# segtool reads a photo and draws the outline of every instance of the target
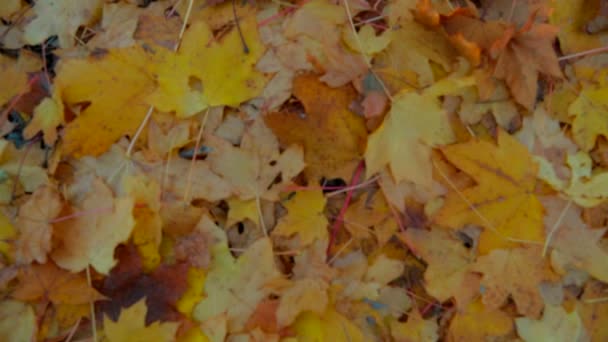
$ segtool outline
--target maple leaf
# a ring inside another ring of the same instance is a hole
[[[118,246],[116,253],[118,263],[107,276],[94,284],[98,291],[111,300],[96,303],[100,310],[113,320],[118,319],[120,310],[134,304],[141,299],[145,298],[145,302],[148,309],[145,315],[145,323],[149,324],[156,321],[178,320],[184,318],[177,309],[180,299],[184,296],[188,286],[187,281],[187,272],[190,267],[186,263],[178,262],[172,265],[162,264],[149,273],[145,273],[143,267],[143,260],[134,245],[130,244],[126,246]]]
[[[36,317],[33,309],[31,306],[15,300],[5,300],[0,303],[0,338],[2,341],[13,342],[31,341],[36,339],[37,326]]]
[[[603,281],[608,281],[608,275],[607,252],[598,244],[607,229],[592,229],[587,226],[581,218],[581,209],[574,205],[569,205],[568,202],[556,197],[546,197],[541,199],[547,213],[544,218],[544,222],[547,232],[548,240],[547,245],[553,247],[552,258],[555,267],[557,261],[559,265],[571,265],[582,269],[586,271],[591,275]]]
[[[82,25],[86,25],[92,23],[100,14],[104,2],[100,0],[89,0],[76,2],[61,0],[47,0],[37,2],[33,7],[34,19],[26,25],[24,30],[23,39],[26,44],[33,45],[42,43],[48,38],[54,35],[58,36],[60,46],[66,48],[73,46],[75,41],[74,37],[78,28]]]
[[[121,198],[115,199],[110,189],[100,179],[96,178],[92,182],[90,191],[86,193],[84,200],[79,204],[78,209],[85,212],[93,212],[87,215],[79,215],[71,219],[58,223],[54,227],[54,235],[57,239],[57,247],[53,250],[51,257],[61,267],[74,272],[79,272],[85,269],[90,263],[99,273],[107,274],[114,265],[114,249],[118,244],[127,241],[135,224],[132,213],[134,202],[133,198]]]
[[[506,313],[502,311],[489,309],[484,306],[481,301],[477,300],[472,302],[465,308],[461,312],[457,312],[450,324],[449,329],[449,340],[456,341],[483,341],[494,338],[508,335],[513,329],[513,319]]]
[[[257,204],[256,200],[247,200],[245,201],[237,199],[229,199],[227,202],[229,207],[228,216],[226,222],[226,227],[229,227],[238,222],[242,222],[243,220],[248,219],[257,224],[259,221],[259,216]]]
[[[364,120],[349,110],[350,103],[355,100],[356,96],[354,89],[348,85],[338,88],[331,88],[318,81],[315,75],[303,75],[295,78],[293,82],[293,95],[299,99],[304,106],[305,113],[298,113],[294,111],[270,113],[263,118],[265,122],[277,136],[282,145],[288,146],[294,144],[298,144],[303,146],[306,165],[304,171],[309,181],[314,182],[319,181],[322,177],[331,178],[348,178],[363,151],[367,134],[365,127]]]
[[[536,182],[536,166],[527,149],[507,133],[499,129],[498,134],[498,145],[482,140],[476,139],[469,142],[453,145],[442,148],[445,157],[460,169],[473,177],[477,185],[457,192],[453,190],[447,195],[444,205],[435,215],[434,220],[438,224],[457,229],[467,224],[475,224],[486,228],[481,235],[479,243],[479,252],[484,255],[497,248],[511,248],[518,245],[513,242],[519,240],[542,242],[544,238],[542,227],[542,206],[533,192]]]
[[[370,200],[360,199],[348,208],[344,216],[344,223],[346,228],[355,239],[364,239],[374,235],[381,246],[387,243],[398,228],[392,213],[383,196],[377,194]]]
[[[305,312],[299,315],[297,319],[291,327],[295,332],[298,340],[307,341],[342,341],[361,342],[365,341],[364,335],[359,328],[338,312],[333,309],[329,309],[321,315],[310,312]]]
[[[3,1],[0,5],[0,17],[3,18],[7,18],[9,17],[16,12],[21,9],[21,1],[19,0],[5,0],[7,1]]]
[[[542,250],[539,246],[506,250],[493,250],[487,255],[481,257],[472,265],[471,270],[483,274],[481,281],[483,287],[482,300],[484,305],[491,310],[499,309],[506,303],[509,296],[513,298],[519,313],[529,317],[537,317],[545,306],[539,290],[540,282],[557,280],[546,261],[542,256]]]
[[[577,304],[577,311],[581,318],[587,331],[592,338],[592,341],[600,341],[606,339],[608,336],[608,331],[606,323],[606,319],[608,316],[608,302],[604,301],[598,302],[595,300],[605,297],[605,284],[598,281],[591,281],[586,284],[581,300]]]
[[[407,322],[403,323],[396,320],[390,320],[390,329],[391,335],[395,342],[415,342],[413,341],[427,342],[438,341],[439,337],[438,330],[438,324],[432,319],[424,320],[418,311],[415,310],[409,314]]]
[[[304,246],[310,245],[315,239],[322,240],[327,239],[328,235],[327,228],[328,222],[323,212],[326,203],[326,199],[321,191],[304,191],[300,192],[296,192],[294,196],[287,201],[284,205],[287,210],[287,215],[279,219],[277,225],[273,231],[273,235],[286,236],[288,237],[296,233],[299,238],[299,242]]]
[[[348,47],[354,51],[362,53],[369,62],[373,56],[386,48],[390,43],[392,39],[392,31],[389,30],[385,31],[378,36],[377,37],[373,26],[368,24],[361,27],[358,32],[354,33],[350,27],[344,29],[343,34],[343,38]]]
[[[133,4],[126,4],[122,3],[112,4],[104,3],[102,11],[102,17],[100,31],[90,40],[86,44],[93,49],[100,48],[122,48],[131,46],[135,44],[133,36],[138,25],[139,14],[143,11]]]
[[[167,322],[163,323],[156,322],[146,326],[144,322],[147,310],[145,300],[141,300],[128,308],[124,309],[116,322],[104,317],[104,333],[110,342],[144,341],[159,342],[170,341],[174,339],[179,324]]]
[[[550,18],[550,22],[559,27],[558,37],[560,44],[560,48],[564,54],[571,54],[602,47],[608,43],[608,32],[602,32],[598,34],[589,34],[585,28],[586,21],[592,18],[591,7],[583,0],[573,0],[569,1],[555,1]]]
[[[225,233],[207,217],[203,217],[201,222],[203,230],[214,236],[217,242],[212,246],[212,263],[205,281],[205,292],[207,297],[197,304],[193,312],[193,316],[197,321],[202,322],[209,320],[221,315],[226,315],[228,331],[236,331],[242,329],[259,302],[271,292],[264,286],[281,275],[275,267],[271,241],[267,238],[259,239],[247,248],[245,252],[237,259],[232,256],[229,250]]]
[[[577,341],[586,334],[580,317],[576,311],[569,313],[561,306],[546,305],[543,316],[541,320],[534,320],[527,318],[519,318],[515,319],[518,334],[526,341],[557,341],[561,342],[572,341]]]
[[[415,229],[409,229],[398,236],[408,245],[415,248],[414,253],[424,259],[428,265],[424,275],[425,288],[428,293],[442,302],[454,297],[459,306],[466,305],[477,294],[479,281],[477,276],[469,272],[469,268],[473,261],[473,256],[458,240],[451,236],[449,232],[436,228],[430,231]]]
[[[571,103],[567,110],[569,114],[575,116],[572,122],[572,131],[575,142],[585,151],[591,150],[595,145],[596,139],[601,135],[608,138],[608,124],[606,124],[608,117],[608,87],[602,87],[598,88],[586,87],[580,93],[577,99]]]
[[[90,56],[86,59],[63,59],[56,67],[57,76],[54,81],[55,100],[69,106],[90,102],[89,106],[80,112],[77,118],[67,124],[63,138],[63,152],[68,155],[82,156],[87,155],[97,156],[104,152],[117,140],[125,134],[134,134],[149,108],[144,98],[155,89],[152,73],[155,60],[142,47],[136,46],[130,48],[109,50],[105,55],[98,57]],[[161,58],[162,50],[157,50],[156,58]]]
[[[61,269],[51,262],[42,265],[36,264],[31,265],[19,271],[19,285],[12,294],[12,297],[24,301],[48,300],[55,304],[69,304],[74,305],[90,303],[105,298],[94,289],[89,286],[85,275],[81,273],[77,274]]]
[[[23,134],[26,139],[31,139],[40,131],[42,131],[45,144],[52,147],[57,139],[57,127],[63,123],[63,106],[51,98],[46,98],[34,109],[33,117],[24,130]]]
[[[37,189],[31,197],[20,208],[19,214],[15,220],[15,224],[19,229],[19,236],[15,242],[16,258],[19,263],[28,264],[35,260],[41,263],[45,263],[47,259],[47,253],[51,251],[51,239],[53,232],[53,227],[50,221],[58,216],[64,206],[60,196],[56,190],[48,186],[44,186]]]
[[[329,303],[329,299],[327,291],[329,286],[326,282],[320,279],[306,278],[295,281],[285,290],[281,294],[280,302],[276,310],[276,318],[279,326],[287,326],[294,322],[297,316],[303,312],[310,312],[318,314],[324,314]]]
[[[243,200],[255,198],[262,198],[271,200],[277,196],[277,190],[300,172],[304,168],[302,148],[295,146],[291,146],[280,154],[278,140],[261,119],[257,119],[247,127],[241,141],[240,148],[234,147],[230,142],[212,135],[206,136],[205,144],[213,149],[206,158],[212,170],[226,180],[232,188],[233,193]],[[278,184],[274,184],[275,178],[280,174],[283,181]]]
[[[0,69],[6,82],[0,85],[0,104],[4,104],[16,95],[26,93],[29,89],[27,73],[41,69],[41,60],[25,50],[20,53],[18,60],[0,54]]]
[[[432,168],[430,160],[431,148],[436,146],[453,142],[455,138],[446,113],[442,108],[437,96],[455,91],[460,88],[472,85],[473,79],[446,79],[425,90],[422,94],[409,91],[403,92],[394,97],[391,109],[385,118],[381,126],[369,137],[365,154],[365,159],[369,174],[378,172],[388,164],[396,183],[407,180],[427,188],[432,187]],[[419,115],[422,111],[425,115]]]

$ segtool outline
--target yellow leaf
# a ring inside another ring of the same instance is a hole
[[[569,114],[575,116],[572,125],[572,131],[575,142],[585,151],[589,151],[594,147],[596,139],[600,135],[608,138],[608,87],[602,87],[600,88],[585,88],[581,91],[579,96],[568,108]]]
[[[446,113],[442,108],[437,96],[452,92],[460,88],[473,85],[474,79],[447,79],[434,85],[421,94],[406,91],[395,96],[391,109],[385,118],[381,126],[369,137],[365,154],[365,159],[369,174],[379,172],[388,164],[392,174],[397,183],[407,180],[428,188],[432,188],[432,167],[430,159],[431,149],[436,146],[453,142],[455,138]]]
[[[26,44],[35,45],[42,43],[48,38],[54,35],[58,35],[59,45],[64,48],[72,47],[75,42],[76,31],[81,25],[84,26],[94,21],[101,13],[103,2],[102,0],[88,0],[76,1],[54,0],[37,1],[33,7],[35,17],[25,28],[23,38]]]
[[[428,266],[424,274],[425,288],[428,293],[442,302],[454,297],[459,306],[464,306],[478,293],[479,285],[479,278],[468,271],[474,259],[473,255],[456,238],[451,236],[447,231],[435,227],[430,231],[415,229],[408,229],[399,236],[410,248],[414,248],[413,252],[424,260]]]
[[[608,301],[605,300],[606,295],[603,283],[598,281],[589,281],[586,285],[581,299],[577,304],[577,311],[581,317],[585,327],[592,338],[591,341],[596,342],[604,341],[608,339]],[[599,302],[593,302],[598,299],[605,299]]]
[[[288,212],[286,216],[280,218],[273,232],[273,235],[286,236],[297,234],[302,245],[306,246],[317,240],[323,240],[327,238],[327,228],[328,222],[323,212],[326,203],[326,199],[321,190],[311,190],[298,192],[284,204]]]
[[[536,182],[536,166],[526,148],[506,132],[498,130],[498,145],[477,139],[464,143],[444,147],[442,150],[447,159],[463,171],[473,177],[478,185],[457,192],[453,190],[447,195],[444,205],[435,216],[435,222],[457,230],[467,224],[476,224],[485,228],[480,237],[479,251],[482,255],[499,248],[512,248],[517,246],[516,241],[537,242],[545,241],[542,226],[542,205],[533,193]]]
[[[192,317],[193,310],[197,303],[201,301],[204,297],[204,286],[206,278],[205,271],[202,269],[191,267],[188,271],[187,282],[188,280],[188,287],[187,289],[179,300],[176,305],[177,310],[185,315],[190,318]]]
[[[534,320],[527,318],[517,318],[515,321],[518,334],[525,342],[545,341],[566,342],[577,341],[586,334],[580,317],[576,311],[568,313],[560,306],[547,305],[544,310],[543,318],[540,320]]]
[[[439,337],[438,332],[438,325],[433,318],[426,320],[423,319],[417,310],[413,310],[408,316],[407,322],[403,323],[393,319],[389,323],[391,334],[395,342],[413,342],[417,341],[422,342],[433,342],[438,341]]]
[[[525,248],[519,248],[508,250],[493,250],[487,255],[480,257],[470,270],[483,274],[481,284],[483,288],[482,297],[483,303],[489,310],[498,309],[504,305],[510,296],[515,303],[520,314],[530,317],[535,317],[539,316],[544,306],[544,302],[538,287],[543,282],[555,281],[557,277],[552,272],[546,259],[542,257],[542,249],[538,246],[529,246]]]
[[[21,9],[21,0],[5,0],[0,3],[0,17],[3,18],[7,18],[11,16],[13,14]]]
[[[249,317],[254,311],[257,304],[271,292],[265,285],[281,276],[275,265],[272,244],[268,238],[259,239],[247,248],[245,252],[236,260],[232,255],[229,249],[225,232],[214,224],[206,215],[198,225],[213,236],[217,242],[212,248],[212,264],[207,274],[205,282],[205,298],[194,307],[193,316],[196,320],[202,322],[225,315],[227,319],[229,332],[238,331],[244,327]],[[249,304],[243,306],[243,301]]]
[[[296,333],[297,339],[300,342],[363,342],[365,339],[363,334],[356,325],[355,325],[345,317],[333,309],[329,309],[321,315],[309,311],[300,314],[292,326]]]
[[[505,312],[498,310],[488,310],[479,300],[471,303],[462,311],[457,312],[449,327],[449,340],[455,342],[478,341],[485,341],[507,335],[513,330],[513,319]]]
[[[5,257],[9,253],[11,246],[8,241],[9,241],[15,237],[17,233],[15,228],[9,219],[4,213],[0,212],[0,251]]]
[[[570,54],[601,47],[608,45],[608,33],[590,34],[585,30],[586,23],[596,15],[595,11],[591,11],[598,2],[589,3],[587,0],[556,0],[550,18],[550,22],[560,28],[558,35],[560,46],[564,54]]]
[[[131,48],[109,50],[105,55],[83,59],[63,59],[57,66],[57,74],[54,84],[56,101],[62,101],[68,106],[86,102],[90,102],[89,106],[80,113],[77,118],[66,126],[63,138],[63,152],[68,155],[82,156],[87,155],[98,155],[104,152],[117,140],[124,135],[133,135],[149,109],[149,105],[145,103],[145,97],[155,89],[153,74],[155,62],[150,54],[140,47]],[[155,58],[166,58],[167,52],[157,48]]]
[[[36,317],[33,309],[29,305],[13,300],[6,300],[0,303],[0,340],[8,342],[23,342],[36,340],[36,334],[37,326]]]
[[[362,26],[356,34],[359,38],[357,39],[351,27],[345,27],[343,33],[343,38],[347,46],[354,51],[362,53],[370,61],[371,57],[385,49],[390,43],[392,39],[392,30],[387,30],[377,36],[372,25],[367,24]]]
[[[282,292],[280,301],[276,312],[276,316],[279,326],[286,326],[290,324],[303,312],[311,312],[321,314],[325,312],[329,301],[328,292],[327,294],[328,283],[318,278],[304,278],[293,282],[289,288]]]
[[[173,340],[179,324],[172,322],[155,322],[145,327],[145,318],[147,310],[146,304],[144,298],[133,305],[121,311],[117,322],[114,322],[106,317],[104,317],[104,332],[109,342],[164,342]]]
[[[115,199],[110,189],[96,177],[92,182],[90,190],[80,204],[77,210],[88,213],[56,224],[54,234],[57,238],[58,247],[52,252],[51,257],[61,267],[74,272],[84,271],[90,263],[98,273],[107,274],[115,264],[114,251],[117,245],[128,240],[135,224],[132,212],[134,205],[134,198],[119,198]]]
[[[310,182],[323,178],[347,178],[351,176],[354,168],[364,150],[367,136],[364,120],[348,109],[356,97],[356,93],[351,86],[345,86],[338,88],[332,88],[319,81],[315,75],[297,76],[293,82],[293,95],[301,101],[305,108],[305,114],[292,111],[271,113],[264,116],[265,122],[272,130],[283,145],[299,144],[303,146],[306,165],[305,173]]]
[[[193,23],[184,37],[180,50],[180,54],[189,58],[190,67],[194,75],[202,81],[203,91],[205,102],[212,106],[226,105],[236,107],[242,102],[258,96],[264,88],[266,81],[266,77],[255,69],[255,65],[264,52],[264,47],[260,40],[258,32],[255,12],[252,8],[239,18],[240,27],[249,52],[245,52],[238,30],[234,28],[218,41],[214,37],[211,29],[202,21]]]
[[[227,201],[229,209],[226,223],[226,227],[229,227],[238,222],[248,219],[258,225],[259,220],[259,216],[257,204],[257,200],[241,200],[232,198]]]
[[[46,98],[35,108],[33,118],[24,130],[24,136],[26,139],[30,139],[40,131],[42,131],[44,136],[44,143],[49,146],[53,146],[57,138],[57,127],[63,123],[63,106],[51,98]]]
[[[53,227],[49,221],[57,217],[63,208],[63,204],[60,196],[56,190],[48,186],[44,186],[37,189],[35,193],[21,207],[15,223],[19,229],[19,236],[15,245],[16,259],[21,263],[28,264],[35,260],[41,263],[45,263],[47,259],[47,253],[51,251],[51,239],[53,232]]]
[[[160,207],[160,186],[154,181],[143,176],[135,176],[126,178],[124,186],[128,195],[133,198],[138,205],[133,208],[133,216],[135,220],[135,226],[132,233],[133,242],[137,248],[142,258],[143,267],[144,271],[151,271],[159,265],[160,261],[159,247],[161,242],[162,234],[162,221],[159,213]]]

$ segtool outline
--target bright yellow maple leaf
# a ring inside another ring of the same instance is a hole
[[[600,135],[608,138],[608,86],[597,88],[583,88],[578,97],[568,108],[569,114],[575,116],[572,125],[572,131],[575,142],[585,151],[589,151],[595,146],[596,138]]]
[[[42,43],[48,38],[54,35],[58,35],[59,45],[64,48],[72,47],[76,41],[75,37],[77,29],[81,26],[89,24],[99,17],[103,4],[103,0],[83,0],[79,1],[59,0],[45,0],[36,2],[33,7],[34,19],[25,26],[23,39],[26,44],[34,45]]]
[[[533,320],[529,318],[517,318],[515,321],[518,335],[526,342],[545,341],[565,342],[574,341],[578,341],[586,335],[582,321],[578,313],[575,311],[568,313],[562,306],[545,305],[543,316],[541,320]]]
[[[510,296],[515,303],[520,314],[530,317],[537,317],[541,312],[544,306],[544,302],[539,289],[540,283],[553,281],[557,278],[550,268],[549,264],[546,259],[542,257],[542,248],[538,246],[529,246],[525,248],[518,248],[507,250],[493,250],[487,255],[480,257],[470,270],[483,274],[481,281],[483,288],[482,299],[485,306],[489,309],[498,309],[504,305]]]
[[[134,205],[134,199],[129,197],[115,198],[108,186],[96,177],[92,182],[90,189],[78,207],[77,211],[90,212],[85,215],[81,215],[54,225],[54,235],[57,239],[57,246],[50,256],[59,266],[74,272],[80,272],[87,268],[89,264],[94,267],[97,272],[104,274],[108,274],[111,268],[115,265],[114,250],[118,244],[125,242],[130,236],[135,223],[132,212]]]
[[[421,94],[411,91],[405,91],[395,96],[391,109],[378,129],[369,136],[365,153],[365,159],[369,175],[378,172],[388,165],[394,178],[398,182],[407,180],[430,189],[433,183],[432,174],[432,165],[430,160],[431,148],[453,142],[455,138],[446,113],[441,106],[438,96],[456,91],[460,88],[474,85],[474,78],[465,78],[463,79],[447,79],[436,83]]]
[[[517,246],[517,241],[542,243],[544,239],[542,224],[542,206],[534,193],[537,167],[525,146],[521,144],[506,132],[499,130],[497,145],[487,141],[475,139],[468,142],[444,147],[442,150],[446,158],[457,167],[468,174],[476,181],[477,185],[458,191],[451,189],[446,198],[443,206],[434,217],[436,223],[455,229],[461,228],[466,224],[475,224],[485,228],[480,237],[479,244],[479,254],[486,254],[496,248],[512,248]]]
[[[326,199],[321,190],[299,191],[283,205],[287,208],[287,215],[279,219],[278,223],[273,232],[273,235],[285,236],[298,235],[300,243],[305,246],[309,245],[317,239],[321,240],[326,239],[328,235],[327,228],[328,222],[323,212],[326,203]]]
[[[211,30],[204,22],[195,22],[184,37],[180,50],[180,54],[189,56],[194,76],[199,77],[202,82],[204,99],[211,106],[225,105],[230,106],[237,106],[242,102],[258,96],[262,91],[266,82],[266,77],[255,69],[255,65],[263,54],[265,49],[260,40],[258,32],[255,11],[252,9],[239,18],[239,25],[248,49],[246,53],[238,31],[235,27],[217,42]]]
[[[477,341],[485,341],[507,335],[514,329],[513,324],[513,319],[507,313],[495,309],[493,310],[485,308],[481,301],[478,300],[471,303],[465,308],[458,311],[450,324],[448,335],[450,341],[458,342]]]
[[[589,34],[585,29],[586,23],[597,14],[591,10],[597,8],[597,2],[590,3],[585,0],[555,0],[553,10],[550,16],[550,23],[559,27],[558,37],[560,43],[560,47],[564,54],[570,54],[602,47],[608,45],[608,32],[601,32],[598,34]]]
[[[56,102],[63,101],[68,107],[79,103],[90,102],[89,106],[80,113],[77,118],[67,124],[63,138],[63,153],[76,156],[91,155],[96,156],[104,152],[117,140],[125,134],[134,134],[149,109],[149,105],[145,103],[145,97],[155,89],[153,71],[156,61],[142,48],[137,46],[131,48],[110,50],[103,56],[91,56],[85,59],[63,59],[56,68],[57,74],[54,84]],[[158,48],[156,58],[168,54]]]
[[[147,326],[145,324],[145,320],[147,309],[145,298],[127,308],[122,310],[116,323],[104,316],[104,333],[109,342],[160,342],[173,341],[175,337],[179,323],[171,322],[155,322]]]

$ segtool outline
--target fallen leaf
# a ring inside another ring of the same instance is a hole
[[[7,18],[14,14],[15,13],[20,10],[22,5],[20,0],[8,0],[3,2],[0,6],[0,17],[3,18]]]
[[[515,319],[517,331],[524,341],[565,341],[577,341],[586,334],[580,317],[576,311],[569,313],[560,306],[546,305],[543,316],[541,320],[534,320],[527,318],[519,318]]]
[[[608,302],[602,299],[606,297],[606,293],[605,284],[597,281],[591,281],[585,286],[583,294],[580,301],[577,304],[576,309],[581,318],[585,328],[591,338],[591,341],[602,341],[608,337],[608,329],[606,324],[606,319],[608,316]]]
[[[45,98],[34,110],[33,118],[32,119],[24,130],[23,132],[25,139],[32,139],[38,132],[42,131],[45,144],[49,146],[53,146],[57,139],[57,127],[63,123],[63,106],[51,98]]]
[[[115,198],[106,184],[97,178],[92,181],[90,190],[84,199],[76,208],[86,214],[77,216],[54,225],[54,235],[57,239],[57,246],[51,254],[52,259],[61,267],[74,272],[81,272],[91,264],[99,273],[107,274],[116,262],[114,258],[114,250],[118,244],[126,241],[130,236],[135,224],[132,213],[134,202],[133,198]]]
[[[391,335],[395,342],[412,342],[416,341],[425,342],[432,342],[440,340],[438,332],[439,328],[437,323],[432,319],[424,320],[418,311],[415,310],[408,315],[408,320],[404,323],[392,319],[389,323]]]
[[[292,326],[295,331],[298,341],[342,341],[361,342],[365,340],[364,336],[358,327],[351,322],[345,317],[333,309],[329,309],[321,315],[310,312],[305,312],[299,315],[296,321]]]
[[[228,331],[237,331],[243,328],[259,302],[271,292],[264,285],[280,276],[273,259],[272,244],[267,237],[254,242],[238,259],[233,258],[228,247],[225,233],[206,218],[205,229],[217,238],[218,242],[211,248],[212,254],[212,263],[205,282],[205,292],[207,296],[194,309],[193,316],[198,322],[203,322],[225,314],[228,321]]]
[[[26,93],[30,88],[28,84],[28,72],[33,72],[39,70],[42,66],[39,58],[34,56],[25,50],[20,53],[18,60],[0,54],[0,69],[6,81],[0,85],[0,104],[5,104],[15,96],[17,95]]]
[[[57,35],[60,47],[67,48],[72,47],[76,42],[75,37],[77,29],[81,26],[85,26],[94,22],[101,13],[103,1],[99,0],[90,0],[74,2],[57,0],[39,1],[33,7],[34,19],[26,25],[23,37],[24,42],[30,45],[34,45],[42,43],[48,38],[52,36]]]
[[[287,146],[298,144],[303,146],[306,165],[304,172],[310,182],[318,182],[323,176],[327,179],[336,178],[349,178],[364,149],[364,142],[367,137],[364,120],[349,110],[350,103],[355,100],[356,96],[354,89],[348,85],[338,88],[330,88],[319,81],[315,75],[303,75],[295,78],[293,84],[293,95],[299,99],[304,106],[304,113],[299,113],[295,111],[275,112],[265,116],[264,120],[268,126],[277,136],[282,145]]]
[[[271,131],[259,118],[249,125],[246,129],[239,148],[233,146],[230,142],[212,135],[206,137],[205,142],[212,149],[207,158],[212,170],[226,180],[232,188],[233,193],[243,200],[262,198],[270,200],[277,197],[277,190],[287,183],[304,168],[302,149],[296,146],[291,146],[281,153],[279,149],[279,143]],[[280,173],[282,182],[275,184],[275,179]]]
[[[328,290],[329,284],[319,279],[308,278],[294,281],[291,286],[282,292],[279,304],[276,310],[276,318],[279,326],[287,326],[294,322],[297,316],[304,312],[310,312],[318,314],[324,314],[329,303]]]
[[[407,180],[427,188],[432,187],[432,167],[430,159],[431,149],[436,146],[453,142],[455,138],[447,117],[446,112],[442,109],[437,96],[448,93],[468,85],[472,85],[472,79],[454,80],[447,79],[443,82],[437,83],[432,87],[427,89],[421,94],[410,91],[402,92],[394,97],[391,109],[381,126],[373,133],[369,137],[365,154],[365,159],[368,173],[372,174],[378,172],[388,164],[396,183]],[[418,115],[422,111],[426,115]]]
[[[88,284],[86,276],[81,273],[72,273],[57,267],[54,263],[50,262],[45,264],[33,264],[20,270],[18,278],[19,280],[19,285],[12,294],[12,297],[22,301],[34,302],[40,300],[48,300],[55,304],[68,304],[72,305],[87,304],[105,298]]]
[[[430,231],[415,229],[409,229],[398,236],[409,246],[415,248],[414,253],[426,261],[428,266],[424,274],[425,288],[428,293],[442,302],[454,297],[459,306],[464,306],[471,301],[478,292],[479,284],[479,277],[468,271],[474,259],[472,254],[455,238],[447,231],[436,228]]]
[[[608,275],[607,252],[603,249],[599,243],[606,230],[607,229],[592,229],[585,224],[581,218],[581,209],[575,205],[571,204],[559,198],[546,197],[542,199],[542,203],[547,213],[544,218],[544,223],[548,238],[547,245],[554,248],[552,252],[552,258],[554,269],[556,260],[562,265],[570,265],[584,270],[598,279],[604,281],[608,281]]]
[[[484,274],[481,279],[482,293],[482,301],[485,307],[490,310],[500,309],[507,301],[510,295],[516,305],[519,313],[528,317],[539,317],[544,305],[539,288],[542,282],[555,281],[557,277],[552,272],[547,261],[542,256],[542,248],[534,246],[530,247],[505,250],[495,249],[487,255],[480,257],[472,266],[470,270]]]
[[[373,56],[386,48],[390,43],[392,39],[392,31],[387,30],[377,36],[374,27],[368,24],[359,28],[358,32],[354,33],[350,27],[346,27],[343,32],[343,38],[347,46],[352,50],[363,54],[369,62]]]
[[[162,323],[156,322],[146,326],[144,322],[147,310],[145,300],[141,300],[128,308],[124,309],[116,322],[104,317],[104,333],[110,342],[135,341],[142,341],[159,342],[170,341],[174,339],[178,327],[177,323],[166,322]]]
[[[56,218],[60,213],[63,207],[62,199],[57,191],[49,186],[44,186],[37,189],[27,202],[22,205],[18,215],[15,220],[15,224],[18,228],[19,235],[15,244],[15,251],[18,262],[24,264],[28,264],[34,261],[44,264],[47,260],[47,255],[51,250],[51,239],[53,232],[52,220]]]
[[[489,339],[498,338],[508,335],[514,330],[514,326],[513,319],[505,312],[499,310],[486,308],[481,301],[477,300],[472,302],[461,312],[457,312],[450,324],[448,340],[457,342],[472,341],[485,341]]]
[[[36,339],[37,326],[36,317],[33,309],[31,306],[15,300],[5,300],[0,303],[0,339],[9,342],[18,342],[31,341]]]
[[[457,192],[453,189],[447,196],[444,205],[435,216],[435,223],[456,229],[462,228],[466,224],[474,224],[486,228],[481,234],[478,251],[483,255],[495,249],[517,247],[517,241],[536,242],[541,243],[544,239],[542,227],[542,206],[533,192],[536,182],[536,166],[526,148],[504,131],[498,130],[498,144],[476,139],[469,142],[453,145],[442,148],[445,157],[463,171],[473,177],[477,185]]]
[[[320,191],[311,190],[307,191],[296,192],[284,205],[287,210],[287,215],[279,219],[277,225],[273,231],[273,235],[290,237],[296,233],[302,246],[308,246],[316,240],[325,240],[328,236],[328,221],[323,212],[325,207],[326,201],[324,194]]]
[[[608,116],[608,87],[594,88],[588,88],[583,88],[578,97],[568,108],[568,113],[574,117],[572,124],[572,131],[575,142],[585,151],[591,150],[595,145],[596,139],[601,135],[608,138],[608,124],[605,123]]]

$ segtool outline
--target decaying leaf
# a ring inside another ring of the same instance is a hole
[[[161,342],[173,340],[178,327],[178,323],[162,323],[156,322],[146,326],[144,322],[147,310],[145,301],[141,300],[127,309],[122,311],[116,323],[104,316],[104,332],[109,341],[115,342],[130,341],[136,338],[140,341],[156,341]]]

